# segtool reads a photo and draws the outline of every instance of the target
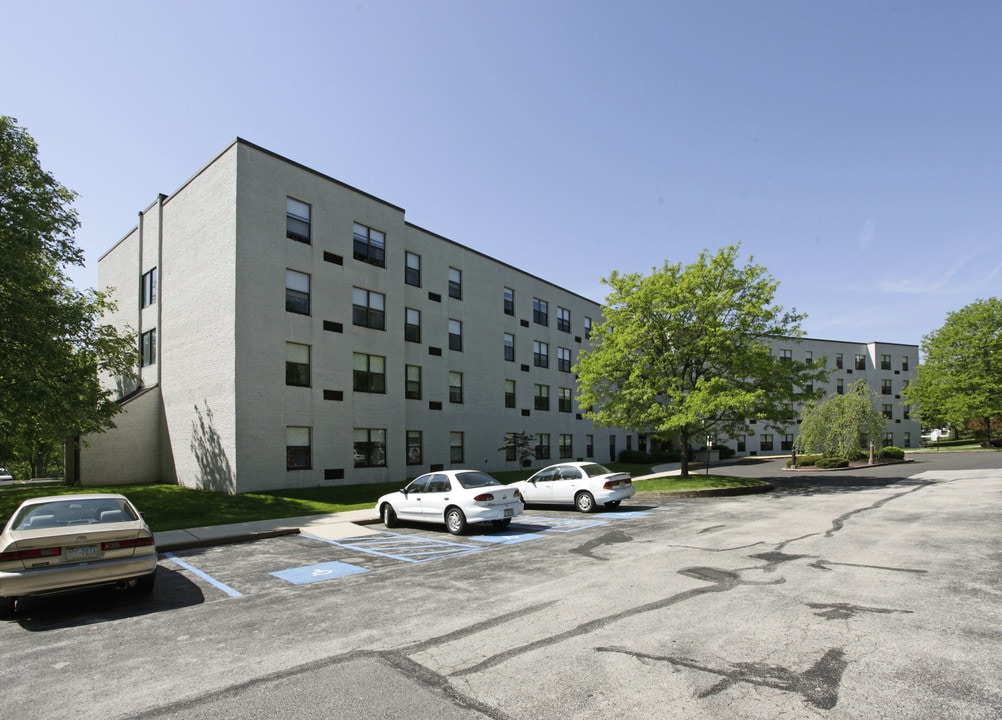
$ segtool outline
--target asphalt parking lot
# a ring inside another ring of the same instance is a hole
[[[286,536],[163,555],[157,589],[150,600],[104,591],[75,596],[71,603],[40,599],[17,620],[0,624],[5,715],[56,718],[397,718],[777,718],[999,718],[1001,706],[1002,550],[997,529],[1002,513],[1002,455],[990,453],[973,458],[926,458],[906,466],[833,474],[775,477],[783,486],[775,493],[745,497],[635,500],[617,510],[587,516],[568,510],[533,508],[506,531],[455,537],[437,526],[411,525],[388,531],[377,524],[352,537]],[[777,472],[763,463],[745,465],[742,472]]]

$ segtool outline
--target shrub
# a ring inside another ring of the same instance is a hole
[[[849,459],[842,457],[822,457],[817,460],[815,464],[817,468],[822,469],[842,468],[849,467]]]
[[[650,464],[653,462],[653,458],[650,453],[638,450],[623,450],[619,453],[618,462],[626,464]]]
[[[822,459],[823,455],[809,454],[797,456],[797,467],[808,467],[817,465],[818,460]]]
[[[906,452],[901,448],[893,446],[886,446],[881,451],[881,456],[885,458],[903,460]]]

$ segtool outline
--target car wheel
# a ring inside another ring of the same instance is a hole
[[[501,529],[507,528],[511,523],[511,518],[504,518],[506,519],[495,520],[491,521],[494,528]]]
[[[615,500],[617,501],[612,501],[605,503],[605,506],[610,508],[614,508],[619,506],[621,502],[620,500]]]
[[[384,525],[388,528],[394,528],[398,526],[398,520],[395,511],[389,503],[384,503],[381,509],[381,514]]]
[[[595,511],[596,505],[594,498],[589,492],[580,492],[575,497],[574,503],[577,510],[584,513],[591,513]]]
[[[0,597],[0,619],[7,619],[13,616],[15,611],[16,601],[16,597]]]
[[[461,509],[453,507],[447,510],[445,517],[445,523],[449,532],[456,535],[462,534],[466,530],[467,524],[465,516]]]
[[[156,569],[154,572],[139,578],[136,581],[134,589],[137,594],[147,595],[151,594],[154,588],[156,577]]]

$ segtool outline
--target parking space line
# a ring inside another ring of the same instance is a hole
[[[167,559],[194,574],[228,595],[232,597],[243,597],[242,593],[217,580],[206,573],[186,562],[178,558],[171,551],[164,554]]]
[[[306,534],[302,536],[350,550],[406,562],[417,563],[440,558],[470,553],[485,549],[480,546],[456,543],[421,537],[381,531],[378,535],[337,540],[322,538]]]
[[[600,519],[585,519],[554,517],[548,517],[532,515],[530,516],[523,516],[530,522],[529,527],[536,525],[547,531],[566,533],[600,526],[608,524],[608,521]],[[516,521],[509,527],[514,528],[521,528],[526,527],[520,522]]]

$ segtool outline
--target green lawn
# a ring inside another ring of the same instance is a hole
[[[144,515],[153,530],[160,531],[371,508],[379,496],[402,487],[403,481],[382,484],[290,489],[232,495],[189,489],[173,485],[134,485],[107,487],[17,486],[0,491],[0,517],[5,521],[23,500],[32,497],[83,492],[114,492],[126,495]],[[758,481],[720,476],[693,475],[683,481],[673,477],[635,482],[638,492],[658,492],[753,485]],[[534,470],[490,473],[505,484],[528,477]],[[650,474],[650,466],[610,464],[610,469],[629,472],[635,477]]]

